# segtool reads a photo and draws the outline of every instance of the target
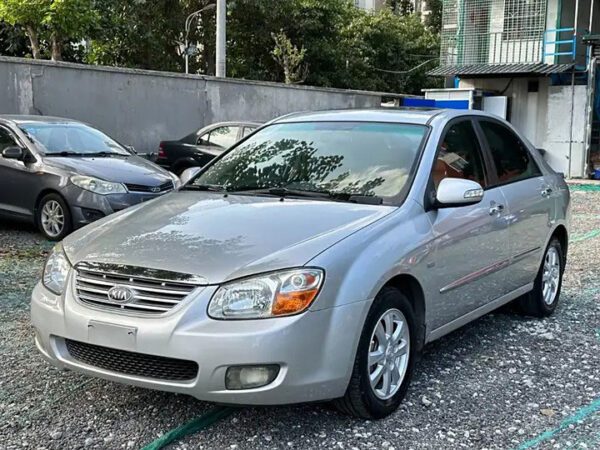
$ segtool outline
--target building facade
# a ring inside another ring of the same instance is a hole
[[[524,133],[533,144],[546,150],[546,158],[555,169],[573,177],[586,177],[592,175],[596,165],[600,170],[600,151],[597,137],[600,133],[600,116],[595,110],[597,96],[595,86],[596,63],[592,55],[589,38],[600,30],[600,3],[593,0],[444,0],[440,57],[439,66],[429,73],[434,76],[445,77],[448,88],[425,92],[427,99],[459,100],[468,102],[467,107],[488,110],[505,117]]]

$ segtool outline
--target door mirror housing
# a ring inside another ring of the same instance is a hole
[[[471,180],[456,178],[443,178],[437,188],[435,205],[439,208],[465,206],[478,203],[482,200],[484,193],[482,186],[478,183]]]
[[[22,148],[17,146],[10,146],[5,148],[2,152],[2,156],[7,159],[11,159],[22,160],[24,159],[24,152]]]
[[[184,170],[179,177],[182,185],[186,184],[189,181],[199,173],[202,169],[202,167],[191,167]]]

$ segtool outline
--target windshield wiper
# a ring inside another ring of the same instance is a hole
[[[247,188],[241,187],[228,192],[230,193],[243,192],[264,195],[271,195],[281,197],[304,197],[325,199],[356,203],[373,204],[378,205],[383,203],[383,198],[373,195],[367,195],[356,193],[333,192],[322,190],[315,190],[293,189],[282,187],[261,188],[249,187]]]
[[[292,189],[281,187],[260,188],[258,187],[239,187],[229,191],[229,193],[246,193],[264,195],[271,195],[281,197],[292,196],[307,197],[328,198],[330,194],[326,191],[308,190]]]
[[[182,187],[181,190],[205,191],[216,192],[227,192],[227,188],[223,185],[213,184],[187,184]]]
[[[69,156],[87,156],[87,154],[78,152],[70,151],[61,151],[59,152],[53,152],[45,153],[45,156],[60,156],[64,157]]]

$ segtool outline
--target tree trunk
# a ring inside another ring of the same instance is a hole
[[[51,59],[54,61],[62,61],[62,42],[59,36],[52,34],[51,39],[51,46],[52,54]]]
[[[26,33],[29,38],[31,46],[32,51],[32,55],[34,59],[40,59],[41,57],[38,34],[34,27],[27,25],[26,28]]]

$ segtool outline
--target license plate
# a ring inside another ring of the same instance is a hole
[[[97,345],[110,347],[135,349],[137,333],[137,328],[90,320],[88,324],[88,342]]]

